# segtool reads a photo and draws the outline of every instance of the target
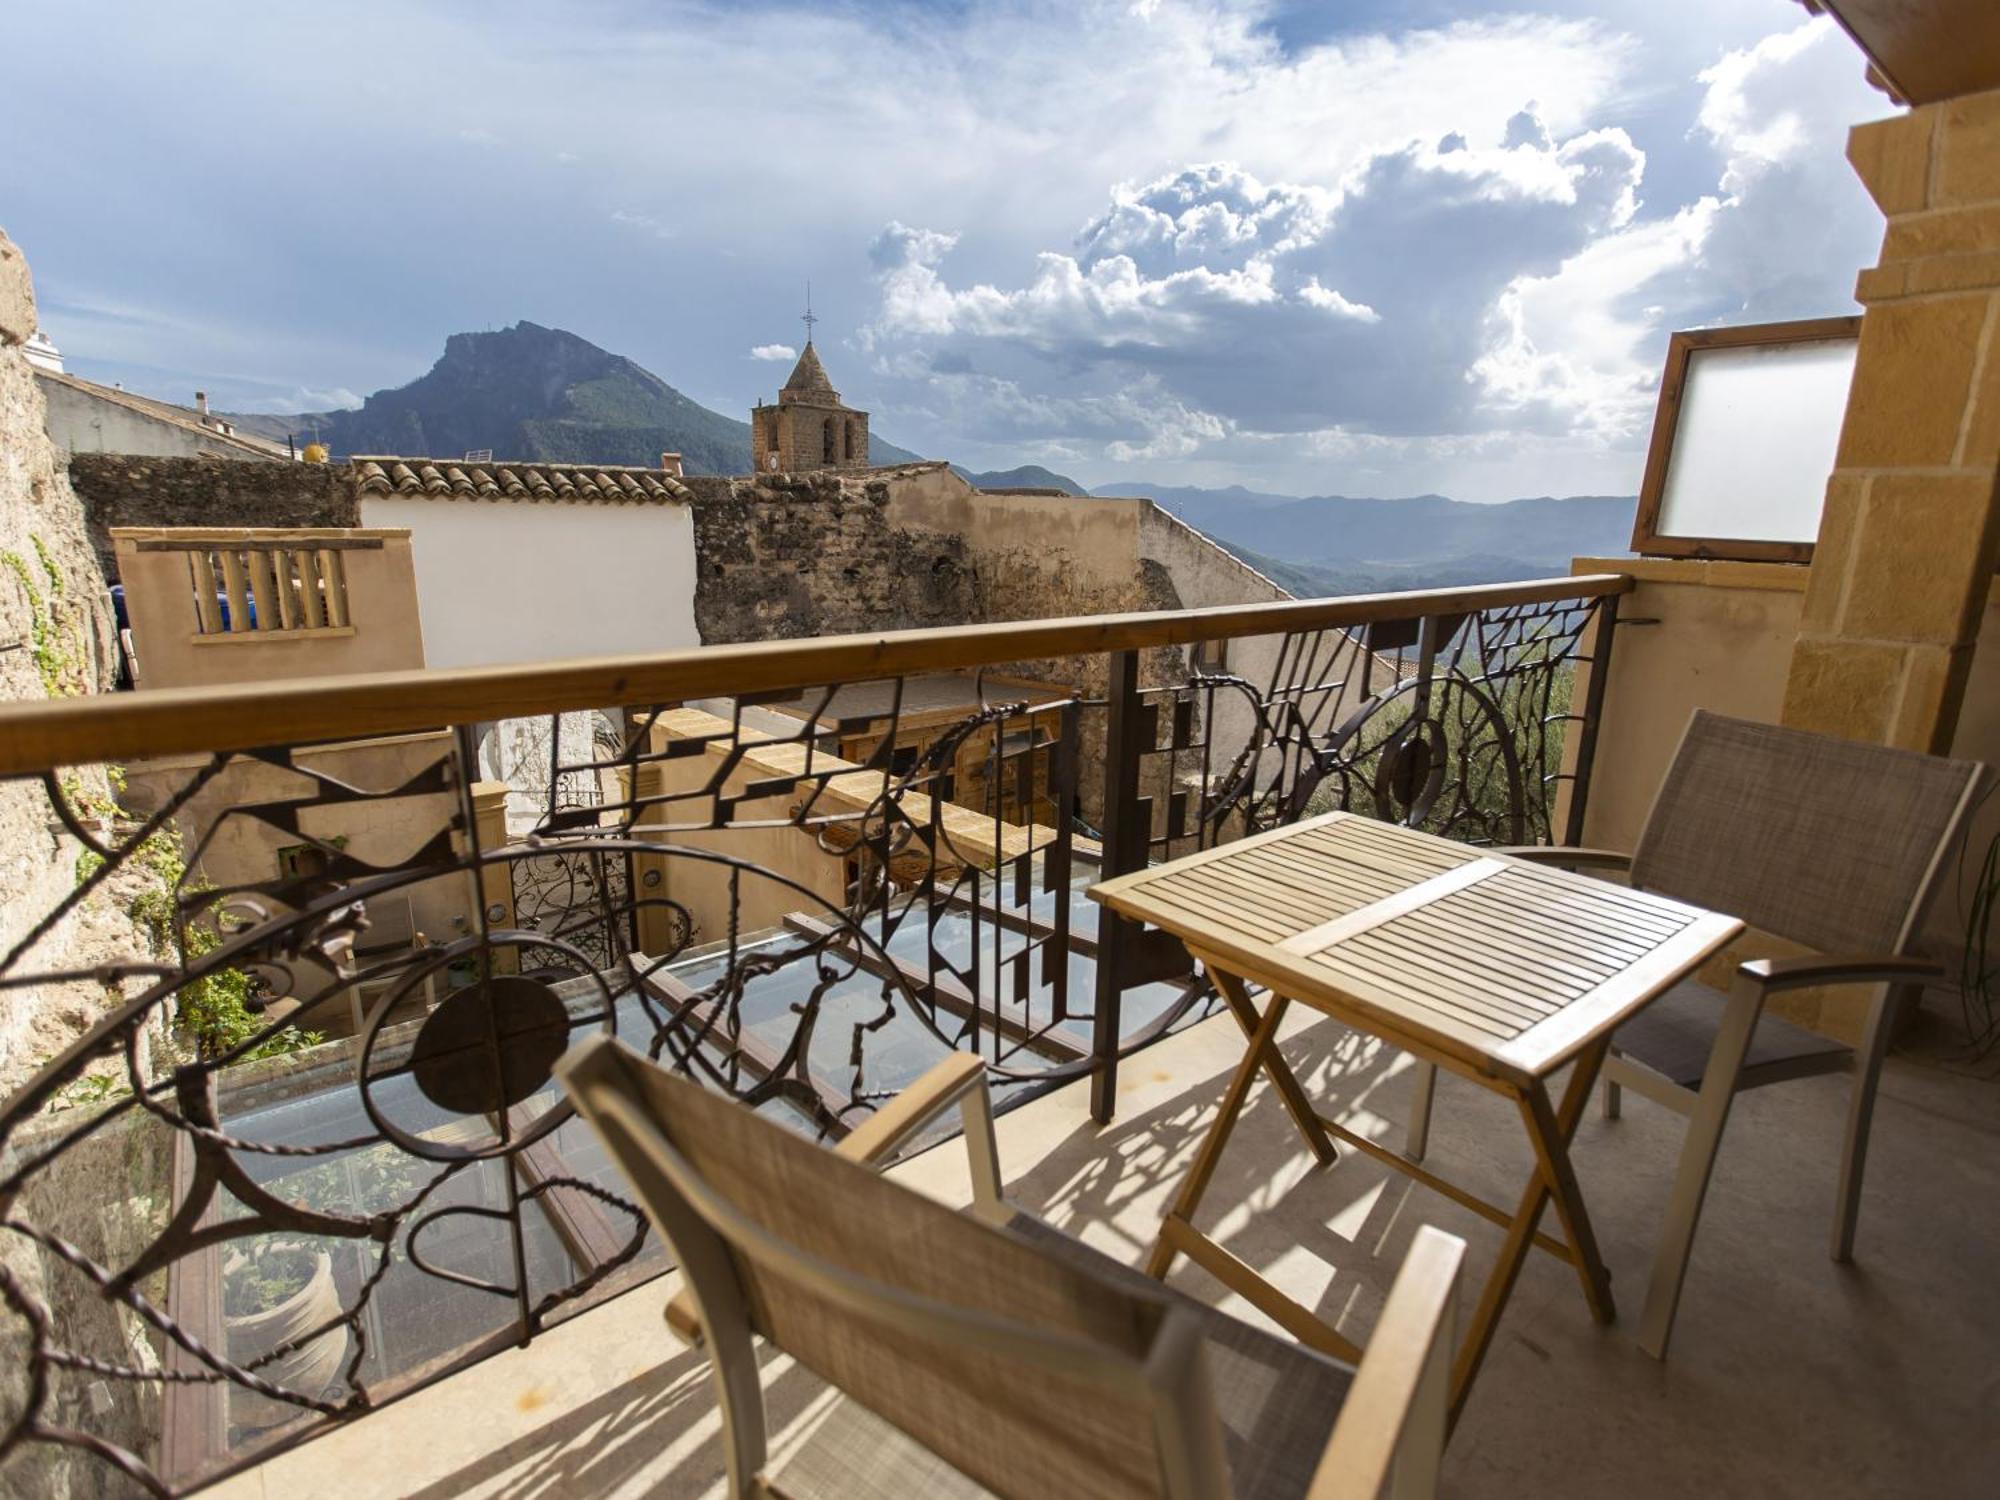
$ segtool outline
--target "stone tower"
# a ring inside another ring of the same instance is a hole
[[[825,469],[860,469],[868,467],[868,414],[845,406],[828,378],[810,337],[775,406],[760,403],[751,413],[753,470],[797,473]]]

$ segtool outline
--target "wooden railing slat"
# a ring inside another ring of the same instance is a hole
[[[889,676],[1296,631],[1354,627],[1374,621],[1618,595],[1633,586],[1627,574],[1593,574],[1516,583],[1231,606],[1201,610],[1144,612],[708,647],[668,652],[513,665],[355,675],[214,688],[165,689],[0,705],[0,776],[37,774],[49,768],[141,757],[414,732],[454,724],[607,707],[792,690]],[[328,587],[329,624],[346,625],[343,589]],[[320,553],[331,586],[340,566],[334,553]],[[237,610],[241,567],[230,605]]]

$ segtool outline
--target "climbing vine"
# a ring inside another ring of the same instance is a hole
[[[203,879],[188,880],[183,845],[178,831],[167,826],[137,844],[130,852],[126,867],[144,876],[144,884],[129,901],[128,912],[159,951],[176,951],[182,967],[190,967],[214,951],[223,940],[212,919],[182,920],[182,898],[199,898],[215,888]],[[268,1023],[253,1007],[254,989],[249,975],[235,968],[218,968],[181,984],[174,1024],[178,1040],[202,1059],[220,1057],[247,1041]],[[74,776],[65,776],[61,783],[64,795],[79,813],[109,821],[120,812],[112,797],[89,790]],[[324,1034],[287,1027],[244,1055],[244,1061],[284,1054],[321,1043]],[[78,858],[77,880],[88,879],[102,859],[88,850]],[[124,789],[122,769],[107,767],[107,781],[113,793]]]
[[[39,535],[29,536],[43,582],[38,585],[35,566],[14,550],[0,551],[0,561],[14,574],[25,595],[29,611],[28,645],[30,656],[47,697],[69,696],[81,691],[78,655],[72,650],[73,636],[62,628],[51,605],[65,596],[64,578]]]

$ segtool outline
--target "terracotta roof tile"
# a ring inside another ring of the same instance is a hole
[[[637,468],[584,468],[556,465],[524,464],[470,466],[445,460],[355,457],[348,467],[360,494],[391,494],[472,500],[557,501],[572,503],[687,503],[694,499],[693,492],[666,471]]]

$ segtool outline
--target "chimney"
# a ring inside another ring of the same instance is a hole
[[[197,411],[205,418],[209,415],[209,405],[206,391],[198,391],[194,394]]]
[[[669,475],[676,478],[683,477],[683,455],[678,452],[662,452],[660,459],[660,468]]]

